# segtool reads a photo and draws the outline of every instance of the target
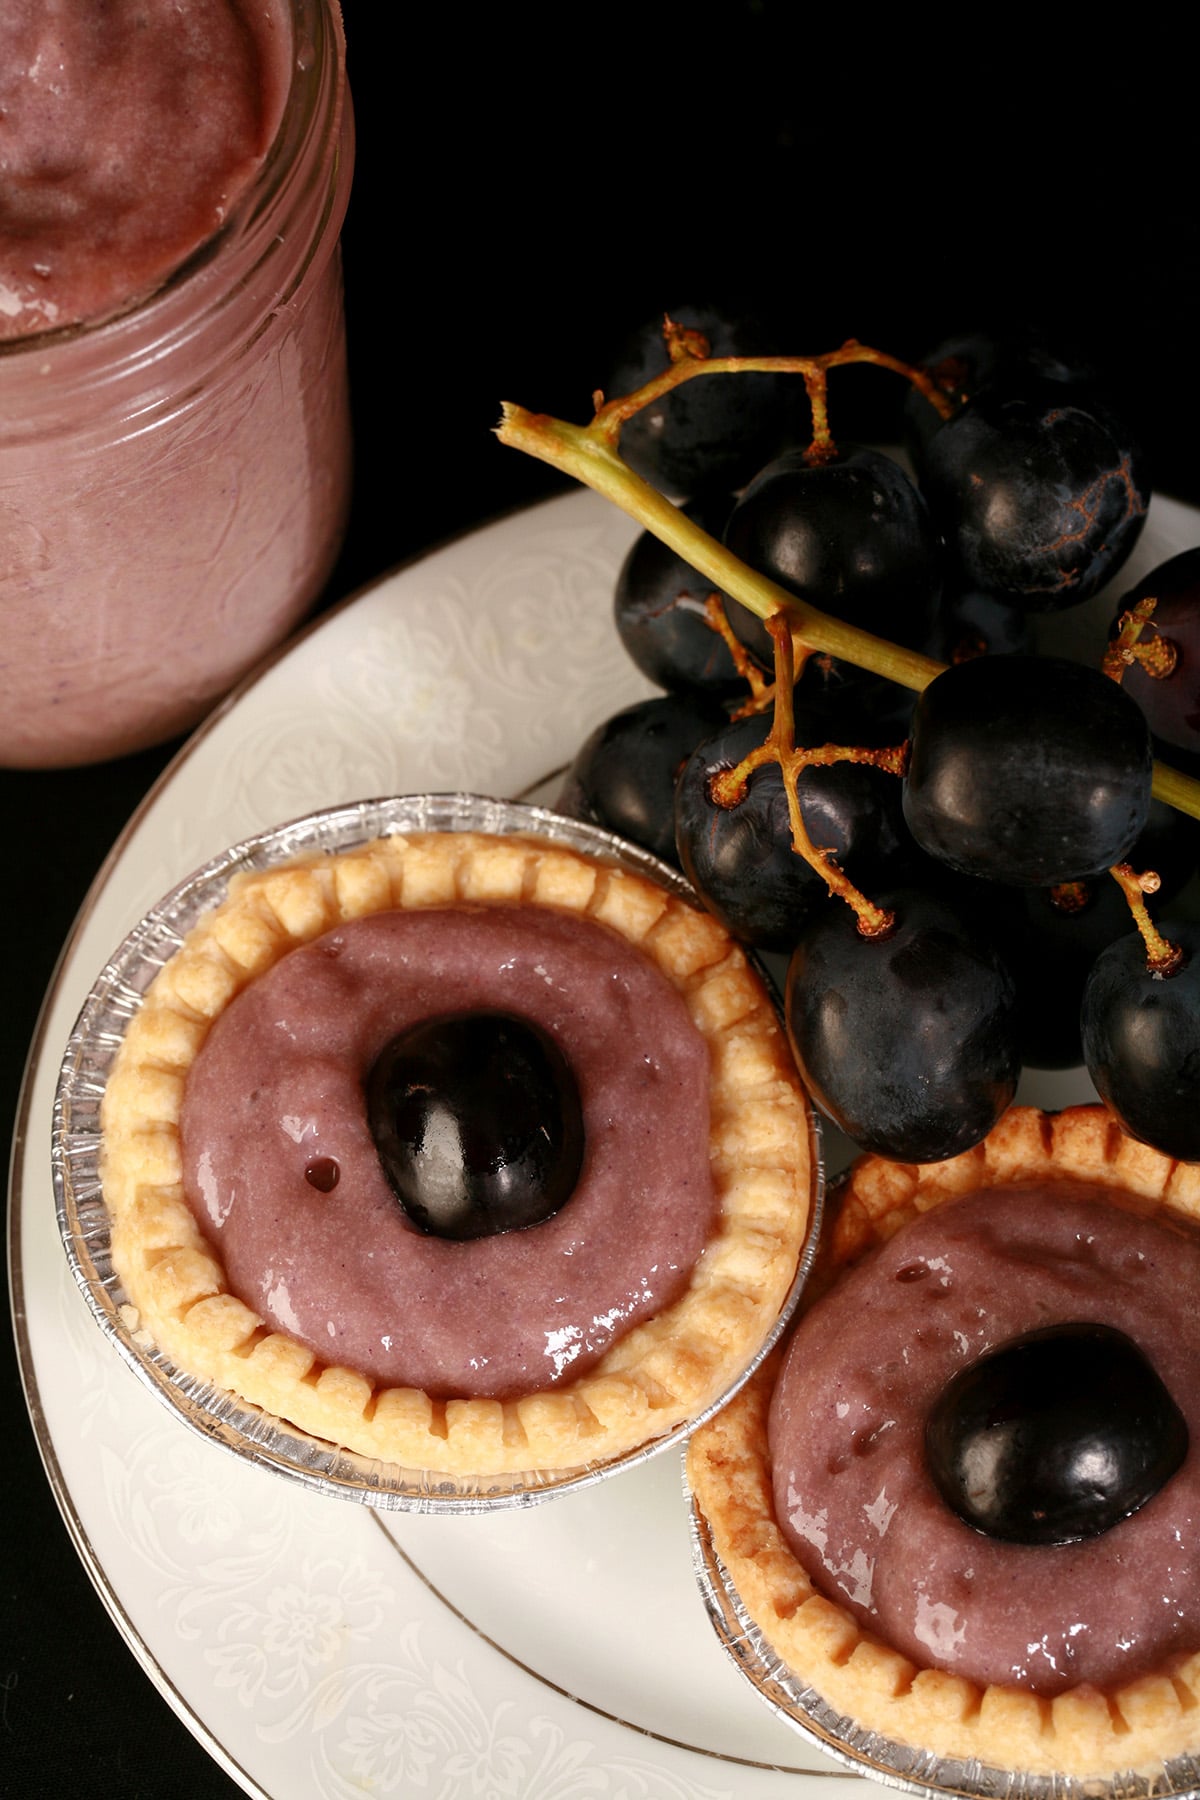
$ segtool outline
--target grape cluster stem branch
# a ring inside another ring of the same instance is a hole
[[[783,780],[793,847],[825,883],[830,894],[842,899],[855,912],[859,934],[870,939],[887,936],[894,927],[895,914],[872,903],[842,871],[832,850],[814,845],[807,830],[798,790],[799,776],[810,766],[830,766],[838,762],[867,763],[899,775],[906,760],[906,745],[893,750],[865,750],[833,745],[800,750],[795,743],[793,640],[786,618],[776,613],[768,622],[774,646],[774,715],[766,740],[735,766],[718,772],[709,780],[709,796],[714,804],[732,809],[744,798],[747,783],[753,771],[771,762],[778,763]]]
[[[1183,952],[1181,947],[1164,938],[1152,921],[1145,903],[1145,894],[1158,891],[1159,877],[1152,872],[1139,877],[1127,862],[1113,867],[1110,872],[1123,891],[1134,922],[1143,939],[1147,955],[1147,968],[1151,975],[1162,978],[1175,974],[1183,965]]]
[[[622,425],[644,407],[687,381],[703,375],[748,373],[795,374],[803,378],[811,411],[813,436],[806,456],[817,463],[837,455],[828,420],[827,393],[829,371],[840,366],[869,364],[892,372],[906,379],[944,420],[953,412],[953,401],[926,371],[851,338],[834,351],[806,357],[772,355],[713,357],[704,334],[681,326],[667,316],[663,334],[670,362],[664,371],[630,395],[607,400],[599,391],[594,397],[596,411],[589,429],[616,450]]]
[[[836,657],[918,692],[943,671],[945,665],[920,653],[876,637],[818,610],[742,562],[625,463],[612,443],[609,422],[597,430],[604,408],[590,426],[580,426],[506,402],[496,433],[502,443],[542,461],[598,492],[670,547],[694,569],[765,622],[775,613],[786,612],[794,635],[806,648]],[[1155,798],[1200,819],[1200,782],[1162,763],[1155,763],[1153,784]],[[692,373],[719,372],[727,358],[697,363]],[[646,401],[646,388],[622,402],[630,414]]]

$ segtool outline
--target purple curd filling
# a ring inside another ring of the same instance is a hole
[[[1134,1678],[1200,1641],[1200,1238],[1182,1226],[1128,1211],[1103,1190],[1068,1181],[985,1191],[924,1213],[842,1278],[800,1323],[777,1385],[770,1418],[775,1510],[793,1550],[819,1589],[918,1665],[944,1668],[981,1684],[1022,1685],[1048,1697],[1083,1681],[1104,1687]],[[1140,1510],[1102,1534],[1074,1544],[1036,1547],[998,1541],[967,1526],[942,1501],[926,1468],[923,1439],[926,1415],[948,1381],[963,1367],[1018,1334],[1067,1321],[1099,1322],[1120,1330],[1141,1347],[1187,1421],[1191,1445],[1181,1468]]]
[[[187,1201],[224,1262],[230,1288],[274,1327],[308,1346],[326,1363],[350,1367],[386,1385],[413,1386],[437,1396],[514,1396],[583,1374],[622,1335],[681,1295],[710,1235],[714,1206],[709,1164],[709,1052],[679,993],[647,957],[605,926],[541,908],[459,907],[363,916],[293,951],[241,992],[217,1020],[188,1078],[181,1123]],[[431,1016],[486,1008],[532,1020],[558,1040],[578,1084],[585,1131],[584,1161],[575,1192],[553,1217],[528,1228],[462,1243],[424,1234],[392,1195],[367,1124],[363,1079],[382,1048],[399,1031]]]

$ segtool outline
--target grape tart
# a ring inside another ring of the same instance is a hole
[[[669,1434],[714,1405],[753,1360],[776,1326],[799,1266],[814,1185],[807,1109],[769,995],[741,952],[714,921],[650,878],[538,837],[457,830],[395,833],[354,849],[234,877],[227,900],[197,924],[133,1013],[105,1091],[102,1174],[115,1266],[139,1328],[179,1367],[317,1438],[384,1464],[472,1478],[593,1467]],[[507,909],[574,921],[649,964],[679,997],[708,1057],[708,1157],[714,1207],[705,1244],[671,1302],[633,1321],[583,1373],[519,1393],[433,1392],[372,1377],[291,1337],[232,1289],[227,1270],[184,1193],[181,1124],[188,1077],[214,1027],[236,998],[288,957],[344,924],[391,912],[424,913],[439,909],[498,917]]]
[[[1200,1640],[1195,1621],[1176,1628],[1169,1650],[1131,1658],[1104,1679],[1039,1679],[1039,1671],[1009,1681],[964,1674],[955,1662],[958,1646],[973,1636],[954,1618],[955,1636],[919,1655],[871,1626],[859,1601],[889,1584],[872,1561],[865,1588],[826,1579],[793,1533],[819,1511],[804,1492],[808,1519],[796,1512],[790,1447],[774,1454],[788,1428],[782,1352],[776,1352],[723,1412],[696,1431],[687,1450],[700,1576],[718,1632],[754,1682],[803,1732],[850,1763],[917,1783],[923,1791],[994,1792],[1002,1779],[1014,1793],[1042,1794],[1064,1776],[1104,1783],[1133,1772],[1167,1793],[1194,1784],[1200,1740]],[[824,1241],[805,1296],[820,1295],[828,1320],[844,1287],[851,1312],[838,1326],[849,1371],[858,1339],[871,1366],[887,1370],[887,1325],[855,1284],[874,1270],[903,1284],[930,1267],[929,1243],[909,1266],[919,1234],[945,1230],[954,1286],[953,1203],[1022,1206],[1028,1194],[1125,1216],[1132,1231],[1163,1229],[1174,1242],[1192,1238],[1200,1221],[1200,1172],[1125,1138],[1100,1107],[1087,1106],[1052,1115],[1014,1107],[978,1147],[938,1165],[910,1165],[867,1155],[852,1167],[827,1213]],[[1116,1585],[1133,1540],[1124,1534],[1152,1517],[1154,1500],[1104,1534],[1060,1546],[994,1545],[954,1520],[961,1537],[951,1566],[964,1593],[963,1571],[981,1592],[988,1584],[987,1555],[1012,1552],[1007,1579],[1035,1639],[1048,1615],[1056,1559],[1071,1556],[1084,1594]],[[1196,1485],[1196,1346],[1193,1342],[1166,1381],[1182,1386],[1179,1370],[1191,1359],[1190,1387],[1174,1395],[1192,1423],[1191,1446],[1174,1481]],[[930,1476],[918,1470],[908,1496],[900,1488],[900,1553],[910,1530],[926,1531]],[[1162,1573],[1162,1588],[1141,1568],[1115,1600],[1123,1638],[1146,1590],[1162,1596],[1178,1574]],[[921,1535],[921,1568],[904,1572],[910,1594],[899,1603],[918,1609],[925,1569],[937,1571],[937,1540]],[[881,1512],[882,1489],[860,1541],[881,1557],[892,1517]],[[920,1390],[926,1351],[919,1327],[902,1354],[905,1380]],[[835,1500],[818,1522],[829,1533],[827,1570],[844,1556]],[[919,1428],[928,1395],[912,1398],[913,1420],[897,1412],[895,1438]],[[1185,1588],[1196,1588],[1186,1528],[1178,1559]],[[855,1389],[849,1372],[835,1406],[853,1409]],[[1171,1360],[1165,1337],[1177,1324],[1158,1331],[1153,1357]],[[1171,1541],[1160,1514],[1149,1531]],[[1176,1511],[1190,1504],[1167,1485]],[[1066,1316],[1088,1309],[1073,1296]],[[1098,1283],[1110,1279],[1097,1252]],[[819,1334],[809,1354],[821,1356]]]

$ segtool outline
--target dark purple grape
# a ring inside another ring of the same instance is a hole
[[[460,1241],[522,1229],[550,1217],[569,1200],[578,1179],[584,1153],[584,1127],[573,1071],[553,1038],[535,1023],[498,1012],[444,1015],[421,1022],[391,1040],[370,1070],[365,1085],[368,1122],[390,1187],[409,1216],[426,1233]]]
[[[674,797],[679,772],[698,744],[719,728],[727,716],[714,701],[683,695],[666,695],[629,706],[598,726],[582,745],[565,778],[556,806],[569,816],[589,821],[628,839],[667,862],[676,863]]]
[[[1176,650],[1175,666],[1168,675],[1156,679],[1135,662],[1127,668],[1122,685],[1145,713],[1153,736],[1166,744],[1193,753],[1200,752],[1200,547],[1174,556],[1144,577],[1123,599],[1119,615],[1143,598],[1154,597],[1158,604],[1139,641],[1149,646],[1157,636],[1169,640]]]
[[[936,1401],[926,1421],[925,1444],[928,1473],[945,1503],[970,1527],[994,1539],[1027,1545],[1062,1545],[1099,1536],[1141,1508],[1161,1490],[1181,1466],[1190,1444],[1187,1425],[1176,1403],[1139,1347],[1122,1332],[1100,1324],[1070,1322],[1026,1333],[998,1347],[958,1373]]]
[[[655,535],[644,531],[633,545],[618,576],[614,600],[615,624],[624,647],[641,672],[662,688],[681,693],[696,692],[719,697],[747,691],[724,639],[707,624],[704,606],[714,587]],[[711,536],[720,539],[735,501],[725,492],[693,499],[681,510]]]
[[[860,1147],[905,1162],[939,1161],[970,1148],[991,1129],[1014,1096],[1019,1071],[1013,982],[986,933],[940,898],[911,889],[871,897],[897,914],[894,929],[887,937],[864,939],[848,906],[830,906],[803,931],[789,964],[786,993],[787,1025],[800,1072],[818,1106]]]
[[[790,950],[805,920],[828,902],[826,884],[793,848],[783,777],[777,764],[767,765],[753,773],[744,799],[734,808],[723,808],[710,799],[711,776],[734,766],[765,741],[771,719],[758,714],[730,724],[700,746],[684,767],[676,792],[676,840],[681,866],[707,907],[739,938],[763,950]],[[864,765],[842,764],[805,771],[798,784],[801,808],[812,843],[837,852],[838,861],[853,880],[865,883],[885,874],[906,848],[908,840],[901,816],[899,779]],[[800,711],[796,718],[796,742],[806,747],[843,741],[830,719]]]
[[[1029,615],[1026,610],[995,596],[977,592],[955,592],[943,594],[931,634],[922,647],[933,660],[945,663],[957,663],[981,655],[1029,654],[1033,646]]]
[[[942,593],[933,626],[920,649],[938,663],[953,664],[986,655],[1029,654],[1033,644],[1027,613],[989,595],[975,593]],[[879,735],[863,742],[898,743],[909,737],[918,694],[911,689],[880,681],[878,685],[859,683],[854,690],[858,703],[879,718]]]
[[[1181,1161],[1200,1162],[1200,926],[1192,923],[1166,922],[1159,925],[1161,935],[1184,952],[1183,964],[1174,974],[1154,975],[1148,971],[1146,949],[1140,935],[1133,930],[1110,945],[1097,960],[1085,988],[1082,1009],[1082,1034],[1085,1064],[1099,1095],[1128,1134]]]
[[[1097,956],[1111,943],[1134,930],[1129,906],[1119,884],[1106,874],[1087,882],[1066,884],[1063,888],[983,888],[994,897],[988,912],[999,949],[1017,984],[1020,1052],[1024,1065],[1042,1069],[1076,1067],[1084,1062],[1080,1016],[1084,989]],[[1151,804],[1149,823],[1127,858],[1137,872],[1153,870],[1161,877],[1154,904],[1168,904],[1196,871],[1200,824],[1157,800]]]
[[[923,499],[896,461],[870,449],[847,445],[833,461],[809,464],[803,452],[790,452],[764,468],[748,486],[726,525],[725,543],[740,559],[818,609],[895,642],[919,647],[932,627],[941,584],[939,543]],[[773,665],[772,643],[763,623],[741,605],[730,600],[727,610],[735,632],[764,668]]]
[[[977,331],[944,340],[921,360],[942,393],[955,402],[956,411],[980,391],[997,387],[1013,393],[1031,385],[1054,385],[1063,393],[1091,391],[1097,380],[1096,370],[1071,347],[1051,346],[1038,332],[1024,329],[999,337]],[[937,411],[916,388],[909,391],[905,405],[905,420],[910,446],[919,465],[923,450],[943,422]]]
[[[639,473],[671,495],[687,496],[718,485],[733,489],[746,481],[777,450],[786,427],[796,377],[742,373],[695,377],[649,405],[623,425],[620,443],[621,456]],[[673,322],[704,334],[714,357],[776,353],[771,331],[750,314],[708,303],[667,309]],[[616,356],[603,385],[606,398],[626,396],[669,367],[661,313],[633,332]]]
[[[1093,877],[1124,859],[1148,820],[1152,764],[1148,729],[1139,710],[1117,684],[1096,671],[1058,658],[982,657],[947,668],[923,691],[913,715],[910,764],[904,791],[904,813],[913,836],[925,850],[961,872],[1016,885],[1046,886]]]
[[[1127,426],[1096,396],[1051,382],[1009,384],[999,381],[979,393],[929,438],[921,458],[921,483],[933,516],[953,553],[963,585],[1020,601],[1032,610],[1055,610],[1086,600],[1119,570],[1141,531],[1151,492],[1143,458]]]
[[[1134,926],[1128,906],[1116,882],[1102,878],[1079,885],[1079,910],[1069,909],[1055,900],[1056,889],[1007,890],[1013,901],[1011,930],[998,929],[998,938],[1017,987],[1019,1040],[1023,1065],[1036,1069],[1076,1068],[1084,1061],[1080,1017],[1083,993],[1097,953]]]
[[[910,718],[917,697],[915,691],[844,660],[823,654],[809,656],[793,682],[796,704],[816,713],[852,712],[861,723],[853,742],[862,746],[883,747],[902,743],[908,735]]]

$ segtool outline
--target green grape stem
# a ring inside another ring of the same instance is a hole
[[[685,516],[682,511],[623,461],[614,447],[596,432],[505,402],[497,434],[501,442],[540,459],[597,491],[667,544],[716,587],[736,598],[764,622],[780,610],[788,612],[795,635],[812,650],[838,657],[919,691],[946,666],[920,653],[885,641],[823,613],[749,567]]]
[[[810,650],[839,658],[918,692],[943,671],[944,663],[874,636],[818,610],[742,562],[624,462],[613,443],[610,418],[602,408],[590,426],[579,426],[505,402],[496,432],[501,442],[544,462],[593,489],[665,543],[718,588],[740,602],[764,622],[780,610],[788,613],[794,634]],[[1193,817],[1200,818],[1200,781],[1156,761],[1153,776],[1154,797]],[[721,371],[720,359],[697,364],[695,373]],[[634,411],[646,390],[623,403]]]

